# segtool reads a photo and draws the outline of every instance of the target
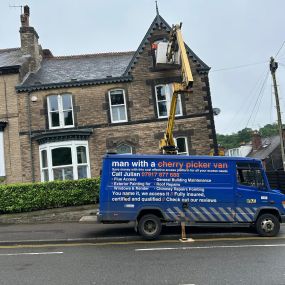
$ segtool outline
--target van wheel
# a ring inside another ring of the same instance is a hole
[[[260,236],[269,237],[276,236],[278,233],[280,229],[280,223],[278,219],[275,215],[271,214],[263,214],[257,219],[256,224],[256,228],[257,232]]]
[[[138,224],[138,230],[139,232],[145,239],[150,240],[156,239],[160,235],[161,229],[162,228],[161,221],[157,216],[152,214],[148,214],[141,217]]]

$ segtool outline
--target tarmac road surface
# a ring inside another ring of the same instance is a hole
[[[181,243],[175,240],[167,241],[145,242],[139,241],[112,243],[90,244],[72,244],[29,246],[8,246],[0,248],[0,271],[1,285],[49,284],[62,285],[78,284],[82,285],[89,284],[107,285],[114,284],[133,284],[208,285],[234,285],[238,284],[251,285],[285,285],[285,242],[284,238],[274,239],[269,238],[257,239],[253,237],[249,240],[245,238],[229,238],[225,240],[212,239],[187,243]]]
[[[100,224],[61,223],[52,224],[29,224],[7,225],[0,225],[0,245],[20,243],[45,243],[50,242],[54,243],[61,242],[94,242],[117,241],[142,240],[142,239],[134,230],[133,224],[106,225]],[[192,237],[196,239],[212,237],[210,238],[233,237],[257,237],[256,231],[246,228],[220,229],[207,229],[187,227],[187,237]],[[161,239],[172,239],[177,240],[180,236],[180,227],[165,227],[162,232]],[[285,225],[282,225],[278,237],[285,238]]]

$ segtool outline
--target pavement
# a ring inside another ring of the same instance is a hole
[[[50,209],[23,213],[9,214],[0,215],[0,227],[4,224],[31,224],[54,223],[78,222],[82,216],[95,215],[99,206],[98,204],[90,204],[92,205],[75,206],[71,207],[57,208]]]
[[[79,223],[80,217],[88,215],[95,215],[99,205],[94,204],[76,207],[69,207],[24,213],[4,215],[0,215],[0,247],[12,245],[46,244],[87,243],[129,242],[134,241],[143,241],[142,237],[135,232],[133,223],[109,225],[91,223],[85,224]],[[246,228],[240,228],[226,229],[216,228],[210,229],[187,227],[186,230],[187,236],[197,240],[207,239],[211,238],[216,239],[240,239],[258,239],[259,237],[254,230]],[[178,240],[181,235],[181,231],[180,227],[164,227],[159,240]],[[282,225],[278,238],[285,238],[285,226]]]

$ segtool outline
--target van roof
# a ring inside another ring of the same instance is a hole
[[[251,158],[243,157],[239,157],[219,156],[196,156],[176,155],[158,155],[138,154],[132,154],[134,155],[128,154],[106,154],[105,157],[106,158],[114,159],[113,158],[119,159],[121,158],[128,159],[136,159],[140,158],[147,159],[163,159],[161,158],[168,159],[173,159],[186,160],[184,159],[190,160],[188,159],[195,160],[202,160],[200,159],[207,160],[212,160],[233,161],[237,161],[252,162],[256,162],[260,163],[261,161],[262,160]]]

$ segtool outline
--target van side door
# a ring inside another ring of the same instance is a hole
[[[264,176],[264,172],[262,168],[261,163],[255,162],[236,162],[236,195],[235,220],[236,222],[247,223],[253,222],[258,209],[262,206],[264,206],[265,198],[266,196],[268,199],[268,187]]]

